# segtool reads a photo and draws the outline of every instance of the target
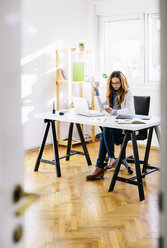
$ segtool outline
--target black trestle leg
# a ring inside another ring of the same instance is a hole
[[[71,146],[72,140],[73,128],[74,124],[72,123],[70,123],[69,131],[68,138],[67,150],[66,155],[66,160],[67,162],[70,158]]]
[[[38,154],[34,169],[34,171],[38,171],[40,163],[40,162],[43,152],[45,145],[49,130],[50,126],[50,121],[48,121],[47,124],[44,135],[40,148]]]
[[[51,121],[52,127],[53,143],[54,154],[55,164],[57,175],[57,177],[61,177],[60,165],[59,158],[58,148],[57,139],[56,132],[55,123],[53,120]]]
[[[137,178],[137,182],[139,194],[140,201],[144,200],[144,198],[145,200],[143,187],[142,180],[140,166],[138,151],[137,145],[135,132],[133,130],[131,133],[131,137],[132,141],[133,149],[135,164],[136,174]]]
[[[133,170],[131,170],[131,168],[127,161],[126,156],[126,149],[123,154],[122,162],[125,167],[128,171],[129,174],[133,174]]]
[[[87,149],[85,141],[83,135],[83,134],[80,126],[81,125],[76,123],[76,125],[78,132],[81,142],[84,152],[87,162],[88,165],[92,165],[90,157]]]
[[[152,126],[149,130],[149,132],[147,142],[146,148],[145,152],[144,161],[142,172],[143,173],[145,173],[147,168],[149,156],[151,144],[153,131],[153,127]]]
[[[160,131],[158,126],[156,126],[154,127],[156,134],[157,138],[160,145]]]
[[[127,145],[129,134],[128,132],[125,132],[125,134],[122,144],[120,152],[117,163],[112,179],[110,184],[109,191],[110,192],[114,190],[115,185],[117,178],[120,168],[122,160],[124,156],[126,147]]]

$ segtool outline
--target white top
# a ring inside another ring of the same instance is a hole
[[[124,99],[121,105],[121,109],[117,109],[117,115],[124,114],[135,114],[134,103],[134,97],[131,89],[129,87],[127,94],[126,94]],[[96,101],[98,106],[98,108],[100,111],[104,110],[104,106],[107,105],[108,105],[108,103],[107,98],[102,104],[102,102],[99,96],[95,96]]]
[[[56,114],[48,113],[49,112],[43,113],[39,113],[34,115],[35,117],[40,118],[44,120],[45,119],[65,122],[82,124],[98,126],[108,127],[121,129],[126,130],[136,131],[151,127],[160,125],[160,117],[156,116],[152,116],[150,120],[144,120],[145,124],[118,124],[116,119],[116,116],[114,116],[106,114],[106,116],[94,117],[87,117],[79,115],[76,114],[74,110],[75,109],[71,109],[63,115],[59,115],[59,113],[62,110],[56,111]]]

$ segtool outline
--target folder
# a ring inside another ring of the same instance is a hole
[[[82,62],[74,62],[73,65],[73,81],[84,81],[84,63]]]

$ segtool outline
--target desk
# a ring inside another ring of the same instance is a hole
[[[43,162],[55,165],[58,178],[61,174],[59,159],[64,158],[68,161],[70,156],[77,154],[85,155],[88,165],[91,165],[91,161],[89,155],[81,129],[80,124],[92,125],[97,126],[103,126],[113,128],[121,129],[125,130],[125,134],[122,146],[120,152],[116,167],[110,184],[109,191],[113,191],[117,180],[120,181],[138,186],[139,196],[140,200],[144,200],[144,192],[143,187],[142,178],[151,173],[155,171],[160,170],[156,167],[150,166],[148,163],[149,154],[151,145],[153,130],[154,128],[158,139],[158,141],[160,136],[159,133],[160,117],[153,117],[149,120],[147,120],[145,124],[120,124],[116,123],[114,116],[88,117],[76,115],[73,109],[63,115],[48,113],[44,113],[34,114],[35,117],[43,119],[46,124],[47,122],[46,128],[42,142],[40,147],[35,166],[34,171],[38,171],[39,166],[41,161]],[[126,148],[128,141],[130,135],[131,136],[134,156],[136,176],[128,179],[127,178],[117,177],[120,169],[123,153]],[[55,121],[59,121],[66,122],[70,123],[69,138],[66,155],[62,157],[59,157],[55,125]],[[134,132],[148,128],[149,130],[145,154],[144,161],[140,161],[139,159],[136,136]],[[47,137],[49,130],[51,124],[52,130],[53,141],[54,155],[55,159],[52,161],[42,159],[42,155]],[[77,127],[84,153],[79,152],[75,151],[71,151],[71,143],[73,124],[75,123]],[[143,163],[143,169],[141,174],[140,164]]]

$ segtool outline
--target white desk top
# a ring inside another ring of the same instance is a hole
[[[34,114],[34,118],[35,117],[43,119],[46,119],[58,121],[75,123],[82,124],[90,125],[107,127],[116,128],[120,129],[127,130],[135,131],[151,127],[160,125],[160,117],[156,116],[152,116],[150,120],[143,121],[147,123],[143,124],[118,124],[116,121],[115,116],[109,116],[109,115],[97,117],[87,117],[75,114],[74,109],[70,109],[68,113],[67,111],[64,115],[59,115],[59,112],[62,110],[57,111],[56,114],[52,114],[51,112],[40,113]]]

